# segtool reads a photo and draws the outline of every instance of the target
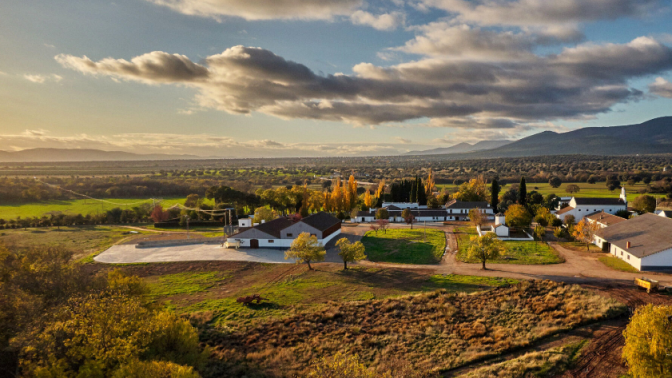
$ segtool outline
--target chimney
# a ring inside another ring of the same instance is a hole
[[[632,242],[628,241],[626,243],[626,249],[630,249],[631,247],[631,243]]]

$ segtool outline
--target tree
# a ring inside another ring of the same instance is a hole
[[[179,365],[171,362],[161,361],[147,361],[133,360],[128,363],[124,364],[111,375],[111,378],[157,378],[161,377],[172,378],[198,378],[202,377],[198,373],[194,371],[192,367]]]
[[[378,229],[383,231],[386,235],[386,231],[388,228],[390,223],[388,219],[378,219],[376,222]]]
[[[385,208],[381,208],[376,211],[375,219],[381,220],[383,219],[385,220],[389,220],[389,213],[387,209]]]
[[[580,192],[580,188],[578,185],[574,184],[569,184],[571,185],[567,185],[567,186],[565,189],[566,192],[571,194]]]
[[[557,188],[561,186],[562,182],[562,180],[556,176],[554,176],[549,179],[549,185],[553,188]]]
[[[340,249],[339,255],[342,259],[344,264],[344,270],[348,270],[347,263],[350,262],[355,262],[366,258],[364,245],[359,241],[352,243],[345,237],[340,239],[336,243],[336,247]]]
[[[369,209],[374,206],[373,198],[371,195],[370,190],[366,189],[364,199],[364,204],[367,209]]]
[[[534,229],[534,235],[533,235],[535,240],[538,240],[543,242],[544,239],[546,234],[546,228],[543,226],[539,224]]]
[[[609,175],[611,176],[607,177],[606,184],[608,190],[612,191],[616,189],[620,189],[621,187],[621,183],[617,175]]]
[[[501,189],[497,179],[496,178],[492,181],[490,193],[491,191],[491,199],[490,203],[494,213],[498,213],[499,195]]]
[[[526,182],[525,177],[521,177],[520,186],[519,184],[518,193],[518,204],[523,205],[521,206],[526,206],[527,202],[527,195]]]
[[[312,270],[311,261],[315,262],[324,261],[326,253],[325,249],[318,241],[317,237],[306,232],[302,232],[291,244],[290,249],[285,252],[284,260],[295,259],[297,264],[306,262],[310,270]]]
[[[256,223],[262,223],[262,221],[267,222],[273,220],[277,217],[277,214],[272,210],[266,207],[260,207],[256,209],[255,209],[253,222]]]
[[[519,229],[526,228],[530,226],[532,220],[532,216],[524,206],[519,204],[514,204],[509,207],[505,214],[505,220],[507,225],[512,228]]]
[[[506,248],[504,242],[498,239],[496,235],[492,232],[489,232],[482,236],[475,236],[471,238],[468,249],[468,254],[469,258],[477,259],[482,262],[482,269],[486,270],[486,261],[495,259],[505,252]]]
[[[576,223],[575,216],[570,214],[569,214],[564,217],[564,221],[565,225],[570,226],[576,225],[574,224]]]
[[[185,207],[196,208],[198,207],[201,201],[199,195],[197,194],[189,194],[186,199],[184,205]]]
[[[427,199],[427,204],[428,208],[433,209],[439,209],[440,207],[440,203],[436,196],[432,194],[430,194],[428,200]]]
[[[410,225],[411,227],[412,230],[413,228],[413,223],[415,223],[415,217],[412,213],[412,211],[408,208],[407,208],[402,211],[401,215],[405,222],[405,223]]]
[[[654,212],[657,206],[657,202],[655,197],[648,195],[643,195],[636,198],[631,204],[634,210],[638,212],[639,214],[650,213]]]
[[[539,208],[535,216],[535,221],[544,227],[548,226],[552,221],[555,218],[546,207],[542,207],[540,208]]]
[[[470,222],[474,227],[481,226],[486,222],[485,218],[480,208],[473,208],[475,209],[470,209],[468,214]]]
[[[627,363],[632,378],[658,378],[669,377],[672,370],[672,332],[672,320],[672,306],[656,306],[649,304],[638,308],[623,333],[625,340],[622,355]]]
[[[483,177],[478,177],[460,185],[458,192],[454,196],[454,198],[460,201],[474,202],[479,201],[486,201],[487,195],[487,190],[485,182]]]
[[[595,232],[601,228],[596,222],[589,222],[584,218],[574,227],[571,235],[577,240],[586,243],[587,251],[589,251],[589,246],[593,241]]]

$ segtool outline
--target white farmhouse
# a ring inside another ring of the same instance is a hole
[[[668,218],[672,218],[672,210],[656,210],[655,213],[656,214],[662,217]]]
[[[484,201],[472,202],[466,202],[455,200],[451,200],[446,204],[446,208],[448,219],[446,220],[469,220],[468,215],[469,211],[473,209],[480,209],[481,213],[485,214],[488,218],[493,219],[491,218],[494,214],[493,209],[488,202]]]
[[[595,235],[595,244],[603,250],[624,261],[641,271],[672,270],[672,219],[651,214],[645,214],[598,230]]]
[[[625,188],[622,188],[621,194],[619,198],[581,198],[573,197],[569,202],[568,206],[558,210],[555,214],[558,218],[564,221],[565,217],[569,215],[573,215],[577,223],[586,216],[599,212],[604,212],[612,215],[621,210],[627,210],[627,199],[625,193]]]
[[[318,241],[323,245],[325,245],[336,236],[341,233],[341,221],[337,218],[325,212],[319,212],[304,218],[298,221],[288,217],[281,217],[268,222],[262,223],[241,231],[227,238],[227,242],[231,245],[237,245],[241,247],[256,248],[288,248],[294,240],[300,234],[306,232],[317,237]]]

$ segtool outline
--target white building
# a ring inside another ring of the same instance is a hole
[[[573,197],[569,202],[568,206],[558,210],[555,214],[558,218],[564,221],[566,216],[573,215],[577,223],[586,216],[600,212],[604,212],[612,215],[621,210],[627,210],[627,199],[625,193],[625,188],[622,188],[621,194],[619,198],[581,198]]]
[[[298,235],[305,232],[315,236],[322,245],[326,245],[328,242],[341,233],[341,221],[337,218],[327,213],[319,212],[297,221],[288,217],[283,217],[248,228],[228,237],[227,242],[232,245],[239,245],[240,247],[259,248],[288,248]]]
[[[441,222],[447,220],[447,211],[444,209],[413,209],[409,211],[413,216],[416,222]],[[375,217],[377,209],[373,209],[369,211],[358,211],[356,218],[351,218],[352,223],[363,223],[375,221]],[[389,216],[388,220],[393,223],[406,222],[402,215],[403,211],[395,205],[392,205],[386,208]]]
[[[655,213],[656,214],[662,217],[668,218],[672,218],[672,210],[656,210]]]
[[[621,259],[641,271],[672,270],[672,219],[651,214],[645,214],[598,230],[595,235],[595,244],[616,257]]]
[[[485,201],[473,202],[466,202],[455,200],[451,200],[446,204],[446,208],[448,219],[446,220],[469,220],[468,214],[470,210],[475,209],[480,209],[482,214],[484,214],[491,219],[494,214],[493,210],[489,203]]]
[[[402,210],[407,208],[414,209],[426,209],[429,207],[426,205],[419,205],[419,203],[415,202],[416,203],[404,202],[383,202],[381,207],[386,208],[394,207],[398,209],[402,209]]]
[[[627,219],[614,215],[604,212],[600,212],[598,213],[592,214],[585,217],[590,223],[596,223],[602,228],[604,228],[627,220]]]
[[[498,237],[505,237],[503,238],[509,237],[510,233],[509,231],[509,227],[505,225],[505,215],[501,213],[499,213],[495,215],[495,224],[493,227],[493,229],[495,233]]]

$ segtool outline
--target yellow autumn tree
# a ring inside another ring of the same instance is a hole
[[[595,233],[601,227],[595,222],[589,222],[584,218],[577,224],[573,228],[572,236],[577,240],[586,243],[587,250],[589,251],[589,245],[593,242]]]
[[[364,199],[364,203],[367,208],[371,208],[373,205],[373,199],[369,190],[367,189],[365,193]]]
[[[324,211],[330,212],[331,210],[332,212],[332,207],[330,198],[330,194],[328,192],[324,192],[323,207]]]
[[[487,201],[487,189],[485,181],[482,176],[475,179],[472,179],[468,182],[461,184],[458,191],[454,196],[454,198],[460,201],[474,202],[479,201]]]
[[[506,246],[493,232],[489,232],[482,236],[475,236],[471,238],[468,248],[468,258],[479,260],[482,264],[482,269],[486,270],[486,260],[493,260],[497,258],[506,251]]]
[[[625,339],[622,355],[627,363],[630,375],[634,378],[657,378],[670,377],[672,370],[672,330],[672,320],[672,306],[656,306],[650,304],[638,308],[623,334]]]
[[[348,205],[349,209],[347,210],[354,208],[355,205],[357,201],[357,187],[358,185],[356,180],[355,179],[354,175],[350,175],[348,182],[348,189],[347,187],[349,194],[348,201]]]
[[[430,197],[435,189],[435,178],[434,180],[433,170],[430,168],[428,176],[426,181],[425,182],[425,191],[427,195],[428,199]]]
[[[311,262],[315,262],[324,261],[326,253],[325,249],[318,241],[317,237],[306,232],[302,232],[291,244],[290,249],[285,252],[284,260],[295,259],[296,263],[306,263],[311,271],[312,269]]]

